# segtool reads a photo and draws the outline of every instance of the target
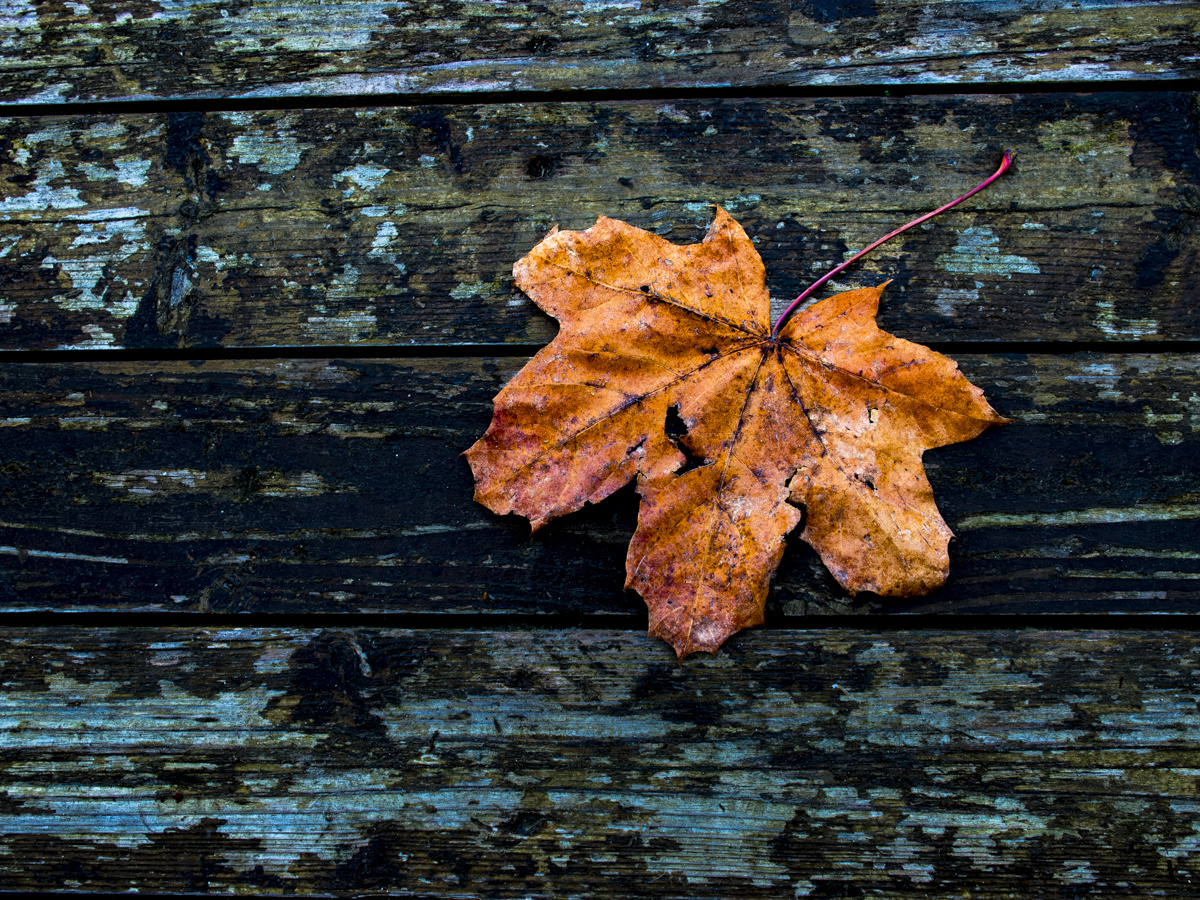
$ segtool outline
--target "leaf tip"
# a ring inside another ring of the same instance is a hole
[[[710,204],[715,211],[713,219],[707,231],[703,240],[710,240],[735,221],[731,215],[722,207],[716,204]]]
[[[749,622],[742,626],[738,626],[727,620],[705,617],[693,620],[685,627],[677,619],[670,623],[666,617],[661,617],[656,620],[652,619],[647,636],[659,638],[671,645],[680,660],[694,653],[701,652],[715,654],[725,642],[742,628],[761,623],[761,618],[756,622]]]

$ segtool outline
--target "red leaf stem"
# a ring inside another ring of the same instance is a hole
[[[826,282],[881,245],[911,228],[926,221],[952,208],[987,187],[1004,173],[1010,166],[1013,156],[1013,151],[1006,148],[1001,164],[995,173],[967,193],[929,213],[911,221],[876,241],[827,273],[802,292],[778,318],[772,330],[772,336],[777,337],[784,323],[795,310],[818,288]]]

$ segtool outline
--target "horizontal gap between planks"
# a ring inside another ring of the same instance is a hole
[[[157,627],[206,628],[380,628],[406,630],[493,631],[609,630],[646,632],[648,625],[646,613],[579,615],[566,614],[440,613],[294,613],[222,614],[155,612],[38,612],[0,613],[0,625],[6,628],[138,628]],[[845,615],[775,618],[751,630],[794,631],[858,630],[879,632],[1036,630],[1040,631],[1115,630],[1191,631],[1196,628],[1192,614],[1153,613],[1115,614],[1075,614]]]
[[[0,896],[16,897],[23,896],[30,900],[95,900],[130,900],[131,896],[139,900],[181,900],[207,895],[189,892],[169,893],[158,893],[137,891],[117,892],[110,892],[90,890],[28,891],[22,890],[12,891],[0,887]],[[259,894],[245,892],[238,890],[235,896],[240,900],[278,900],[282,896],[301,899],[310,897],[315,898],[333,896],[329,894],[313,894],[291,893]]]
[[[545,345],[526,343],[493,343],[495,344],[300,346],[269,347],[126,348],[107,350],[0,350],[0,364],[95,362],[209,361],[292,359],[378,359],[471,358],[489,357],[522,358],[536,354]],[[1077,353],[1133,354],[1200,352],[1200,341],[1165,340],[1158,341],[923,341],[924,345],[939,352],[950,354],[1027,354],[1066,355]]]
[[[25,897],[29,900],[71,900],[76,897],[82,900],[128,900],[131,896],[141,900],[179,900],[203,895],[191,893],[156,893],[139,891],[119,893],[90,890],[78,891],[63,890],[57,891],[10,891],[0,887],[0,896]],[[297,893],[285,894],[256,894],[239,891],[235,894],[238,900],[279,900],[279,896],[288,896],[296,898],[315,897],[326,897],[331,895],[325,894],[309,895]]]
[[[490,92],[430,92],[418,94],[308,95],[83,101],[55,103],[0,102],[0,116],[38,117],[89,114],[135,114],[378,107],[469,106],[522,103],[561,103],[681,100],[771,99],[813,99],[847,97],[901,98],[906,97],[990,94],[1107,93],[1200,91],[1200,78],[1175,79],[1137,79],[1108,81],[996,82],[901,84],[723,86],[629,89],[530,90]]]
[[[0,363],[41,363],[127,361],[140,362],[167,361],[209,361],[275,359],[392,359],[425,358],[523,357],[534,355],[544,345],[520,343],[497,343],[462,345],[379,345],[262,347],[133,348],[106,350],[0,350]]]

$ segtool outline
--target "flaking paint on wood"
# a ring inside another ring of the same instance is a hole
[[[0,346],[12,349],[206,346],[423,345],[547,341],[556,326],[511,285],[511,267],[552,226],[588,228],[600,214],[622,219],[683,244],[701,239],[718,203],[738,217],[763,255],[776,308],[865,243],[969,188],[993,170],[1005,146],[1017,149],[1017,168],[966,206],[884,248],[842,280],[843,287],[892,279],[880,321],[892,331],[929,340],[1190,340],[1200,333],[1189,300],[1200,288],[1195,215],[1200,203],[1195,98],[1186,93],[1085,95],[708,101],[522,105],[9,119],[0,128],[0,175],[12,186],[0,206]]]
[[[2,888],[348,894],[362,892],[468,897],[658,897],[825,896],[950,897],[1196,896],[1200,645],[1191,633],[775,631],[739,634],[714,657],[699,655],[679,666],[666,645],[626,631],[490,632],[242,629],[10,630],[0,641],[0,814],[9,858],[0,870]]]
[[[1195,77],[1198,16],[1192,3],[1115,0],[961,3],[944,0],[762,2],[715,0],[700,5],[682,0],[644,4],[636,0],[472,3],[420,0],[399,4],[342,0],[271,5],[141,0],[116,7],[81,3],[47,5],[15,0],[0,13],[0,39],[11,62],[0,71],[0,99],[6,102],[55,103],[104,99],[327,96],[659,87],[1096,81]]]
[[[9,610],[161,610],[215,612],[323,611],[476,612],[486,615],[605,612],[644,616],[642,602],[622,588],[625,552],[636,521],[636,496],[628,488],[606,502],[555,522],[531,540],[525,520],[494,516],[473,502],[470,472],[459,454],[487,429],[494,395],[525,360],[482,358],[462,360],[298,360],[9,364],[0,369],[0,605]],[[967,444],[930,452],[926,462],[940,508],[957,534],[948,586],[925,598],[899,603],[847,598],[801,541],[791,541],[771,597],[771,622],[805,614],[893,611],[956,612],[1194,611],[1200,598],[1200,504],[1195,490],[1200,429],[1200,360],[1192,353],[1070,356],[962,355],[960,366],[1013,424]]]
[[[717,658],[675,663],[666,647],[632,632],[204,629],[5,629],[0,649],[0,889],[460,896],[1196,897],[1197,649],[1190,633],[784,631],[794,614],[877,610],[839,595],[812,554],[791,546],[764,629],[737,636]],[[684,243],[700,236],[712,201],[728,204],[759,242],[780,300],[872,237],[974,182],[1007,144],[1020,151],[1014,178],[860,270],[862,279],[896,278],[883,323],[904,337],[1000,341],[1195,338],[1196,97],[1158,93],[810,101],[737,100],[13,119],[0,126],[0,348],[318,345],[546,341],[554,329],[506,285],[509,268],[553,221],[584,228],[599,214],[617,215]],[[472,505],[459,451],[483,430],[491,394],[520,360],[297,361],[15,366],[2,370],[0,609],[117,611],[131,625],[140,609],[226,612],[321,611],[479,612],[481,624],[514,612],[624,612],[637,630],[640,602],[619,589],[635,502],[627,493],[529,539],[519,523],[492,520]],[[1196,13],[1192,3],[706,3],[312,5],[17,3],[0,10],[0,98],[45,104],[92,98],[310,95],[654,86],[1168,79],[1195,75]],[[1194,356],[964,357],[963,366],[1019,424],[930,461],[933,481],[959,536],[950,586],[913,609],[927,612],[1194,611],[1197,594],[1196,367]]]

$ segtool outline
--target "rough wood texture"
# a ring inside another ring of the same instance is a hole
[[[553,225],[586,229],[603,213],[685,243],[700,240],[718,202],[740,219],[765,259],[771,293],[781,307],[818,276],[867,242],[970,188],[994,169],[1005,146],[1017,149],[1017,168],[967,205],[885,247],[844,277],[846,286],[891,279],[880,325],[923,340],[1152,340],[1200,338],[1192,300],[1200,291],[1200,166],[1196,96],[1182,93],[577,104],[9,119],[0,131],[0,175],[10,187],[0,206],[0,347],[6,349],[545,342],[555,326],[511,286],[511,266]]]
[[[489,615],[614,612],[645,615],[639,598],[622,590],[625,552],[636,521],[636,498],[630,490],[555,523],[531,540],[524,519],[495,516],[473,502],[470,472],[460,453],[488,427],[493,396],[524,359],[474,359],[22,364],[0,368],[0,607],[12,610],[166,610],[231,612],[313,611],[476,612]],[[1179,611],[1199,608],[1200,354],[1082,356],[963,356],[961,368],[1014,423],[969,443],[928,453],[927,465],[940,508],[956,534],[948,586],[926,597],[903,603],[848,599],[805,545],[793,539],[771,596],[772,619],[801,614],[890,611],[980,612]]]
[[[1200,642],[1193,634],[790,631],[739,634],[716,659],[700,655],[678,666],[667,645],[625,632],[532,632],[21,629],[1,639],[0,818],[9,855],[0,871],[0,888],[326,894],[393,892],[422,897],[948,897],[1196,897],[1200,866],[1197,838]]]
[[[803,3],[738,0],[642,2],[635,0],[464,3],[451,0],[396,3],[351,1],[241,4],[203,0],[182,3],[154,0],[118,4],[36,4],[30,0],[9,0],[0,14],[0,37],[6,58],[0,72],[0,101],[48,103],[131,98],[264,97],[703,86],[910,84],[1179,78],[1197,75],[1197,10],[1193,3],[1131,0],[958,2],[954,0],[809,0]]]
[[[0,350],[13,351],[0,376],[0,889],[486,898],[571,897],[1199,898],[1200,640],[1185,631],[994,633],[982,613],[1178,612],[1185,627],[1200,605],[1200,354],[1149,353],[1163,341],[1200,339],[1200,104],[1186,79],[1200,75],[1200,12],[1194,2],[878,0],[569,0],[559,3],[215,3],[210,0],[40,3],[0,0],[0,104],[43,113],[70,102],[143,100],[170,112],[0,119]],[[628,490],[538,533],[475,506],[462,450],[485,430],[494,393],[523,360],[487,356],[486,343],[543,344],[555,327],[510,286],[510,268],[553,224],[582,229],[605,213],[686,243],[698,239],[719,202],[755,237],[780,304],[864,243],[977,183],[1011,145],[1017,169],[955,213],[885,248],[846,283],[892,280],[880,324],[916,341],[989,341],[993,354],[952,354],[1013,425],[929,456],[930,478],[957,539],[947,588],[907,605],[848,600],[803,544],[789,547],[762,627],[679,667],[667,645],[645,638],[642,602],[620,588],[636,506]],[[247,112],[267,100],[196,104],[187,98],[379,96],[381,103],[477,92],[481,104]],[[996,95],[764,100],[795,88],[981,83],[1002,84]],[[956,631],[793,630],[805,614],[936,612]],[[313,347],[281,360],[161,362],[166,347]],[[1009,341],[1140,341],[1140,354],[999,355]],[[458,345],[464,359],[310,359],[343,346]],[[356,611],[415,614],[405,624],[477,622],[491,631],[338,629]],[[629,90],[625,102],[504,104],[504,90]],[[240,613],[245,629],[147,628],[143,612]],[[13,613],[104,612],[114,628],[14,629]],[[25,350],[131,349],[142,362],[18,362]],[[1032,82],[1118,87],[1134,78],[1183,91],[1011,94]],[[628,631],[515,630],[605,612]],[[280,612],[329,614],[327,631],[266,629]],[[671,89],[728,85],[727,100],[678,99]]]

